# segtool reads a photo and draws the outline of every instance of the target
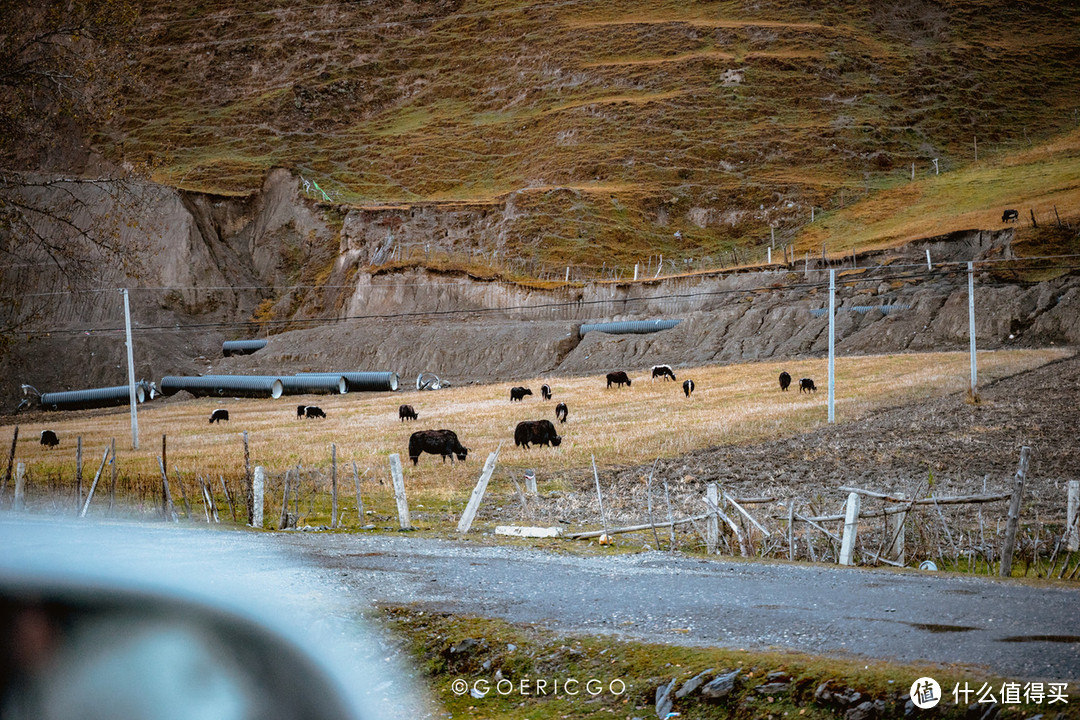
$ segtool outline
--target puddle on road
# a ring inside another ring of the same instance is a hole
[[[1080,636],[1068,635],[1031,635],[1029,636],[1012,636],[1000,639],[1001,642],[1045,642],[1068,643],[1080,643]]]
[[[903,622],[906,624],[917,629],[924,630],[933,633],[941,633],[964,632],[982,629],[977,627],[926,623]]]
[[[850,617],[846,619],[865,621],[884,622],[902,624],[907,625],[913,628],[933,633],[949,633],[974,631],[983,629],[978,627],[929,623],[921,623],[896,620],[889,618],[858,618]]]

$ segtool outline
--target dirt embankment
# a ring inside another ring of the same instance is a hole
[[[283,170],[271,173],[260,193],[244,198],[210,197],[147,185],[147,217],[138,227],[124,229],[141,250],[136,273],[103,272],[98,286],[131,286],[137,375],[155,381],[167,374],[226,372],[279,374],[307,370],[393,370],[407,383],[421,371],[432,371],[458,384],[562,373],[581,374],[665,363],[682,366],[825,354],[827,347],[827,274],[820,262],[723,275],[702,275],[641,282],[597,282],[543,289],[449,273],[410,270],[371,273],[366,265],[400,208],[355,210],[315,205],[303,198],[296,179]],[[936,263],[1010,257],[1012,232],[971,231],[885,252],[835,261],[840,279],[837,320],[838,353],[853,354],[966,348],[967,342],[967,288],[963,266],[923,273],[926,248]],[[112,292],[59,296],[29,334],[11,345],[0,360],[0,405],[14,408],[22,382],[46,391],[125,383],[121,302]],[[980,348],[1080,343],[1080,277],[1068,276],[1035,284],[1018,284],[981,267],[976,278],[976,331]],[[650,335],[578,334],[580,323],[643,318],[681,318],[678,327]],[[222,359],[220,341],[275,332],[265,350],[248,357]],[[418,229],[439,225],[436,209],[425,208]],[[450,212],[441,220],[448,228],[461,225],[460,213]],[[252,318],[284,318],[285,324],[252,325]]]

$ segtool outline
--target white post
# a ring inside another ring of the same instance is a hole
[[[133,449],[139,449],[137,410],[137,400],[134,369],[130,311],[128,293],[128,289],[122,289],[125,319],[126,344],[129,387],[129,395]]]
[[[834,406],[835,398],[835,276],[836,272],[833,268],[830,273],[829,308],[829,347],[828,370],[828,423],[835,423],[835,410]]]
[[[860,496],[855,493],[850,493],[848,498],[844,529],[839,560],[840,565],[853,565],[853,558],[860,507]]]
[[[489,454],[477,484],[474,488],[457,528],[457,532],[464,534],[468,532],[474,519],[496,465],[501,446],[494,452]]]
[[[940,174],[939,169],[938,158],[934,158],[933,160],[935,172],[935,176]]]
[[[931,271],[933,270],[931,259],[930,251],[928,247],[926,250],[926,254],[928,270]]]
[[[893,559],[901,564],[905,564],[905,534],[904,527],[907,513],[898,513],[886,516],[886,531],[888,538],[888,544],[884,552],[885,557]],[[897,498],[905,499],[904,493],[898,493]]]
[[[770,226],[771,243],[771,247],[775,247],[775,228],[772,226]]]
[[[18,462],[16,468],[13,505],[12,508],[15,511],[23,511],[25,503],[25,463]]]
[[[634,280],[636,281],[638,280],[639,270],[639,264],[635,262],[634,271]]]
[[[815,210],[814,206],[811,206],[811,221],[813,224],[815,217]]]
[[[265,471],[264,466],[255,466],[254,473],[252,490],[253,496],[253,504],[252,527],[259,528],[263,528],[264,516]]]
[[[968,262],[968,283],[969,305],[969,337],[970,359],[970,390],[973,397],[977,394],[977,372],[976,349],[975,326],[974,283],[973,266],[973,262]]]
[[[566,268],[565,278],[565,282],[569,282],[570,269],[568,265]]]
[[[715,554],[717,551],[719,531],[719,518],[717,512],[710,512],[706,524],[706,548],[707,554]],[[717,483],[709,483],[707,486],[707,497],[710,507],[719,507],[719,495]]]
[[[915,177],[915,164],[913,161],[911,168],[911,180],[914,181]]]
[[[524,475],[526,490],[531,496],[536,496],[538,492],[535,471],[531,469],[530,470],[526,470]]]
[[[1071,553],[1080,550],[1080,533],[1077,526],[1078,516],[1080,509],[1080,481],[1072,480],[1068,484],[1067,527],[1066,537],[1067,539],[1067,548]]]
[[[767,264],[771,265],[772,263],[772,247],[767,248]]]
[[[399,454],[395,453],[389,456],[390,467],[399,518],[399,526],[401,530],[412,530],[403,477],[402,467]]]

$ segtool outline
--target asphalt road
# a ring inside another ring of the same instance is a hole
[[[253,533],[117,523],[95,529],[92,522],[0,521],[0,566],[56,566],[67,575],[92,565],[157,576],[172,585],[238,600],[245,593],[261,606],[273,600],[308,634],[312,627],[332,621],[348,624],[360,607],[376,604],[413,604],[429,609],[539,624],[560,632],[605,633],[649,641],[748,649],[790,649],[816,654],[977,666],[1014,679],[1080,680],[1080,588],[1035,586],[984,578],[790,564],[696,559],[656,552],[584,557],[520,548],[434,540],[399,534]],[[317,617],[314,626],[299,619]]]
[[[656,552],[602,557],[578,557],[512,547],[488,547],[404,536],[291,533],[267,537],[267,541],[296,551],[372,603],[415,604],[431,609],[543,625],[558,631],[609,633],[650,641],[751,649],[790,649],[816,654],[854,656],[905,662],[920,661],[976,666],[1015,679],[1080,680],[1080,589],[1026,585],[1012,581],[941,575],[917,571],[900,572],[791,564],[693,559]]]

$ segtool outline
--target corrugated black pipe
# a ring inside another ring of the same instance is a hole
[[[222,347],[222,352],[225,357],[232,355],[246,355],[251,354],[266,347],[268,341],[264,339],[256,339],[252,340],[244,340],[224,341]]]
[[[673,319],[669,320],[656,320],[628,321],[587,324],[581,324],[578,334],[583,337],[588,331],[597,331],[612,334],[640,334],[651,333],[673,328],[680,323],[682,319]]]
[[[168,396],[182,390],[198,396],[242,397],[261,398],[279,398],[283,393],[283,383],[281,378],[273,376],[208,375],[199,377],[185,376],[164,376],[159,385],[160,394]]]
[[[380,371],[371,371],[369,372],[334,372],[312,373],[298,373],[296,377],[322,376],[345,377],[349,392],[358,392],[397,391],[399,384],[399,377],[397,373]]]
[[[127,405],[130,401],[129,385],[71,391],[44,393],[40,395],[39,401],[43,410],[68,410],[89,409]],[[144,402],[147,396],[145,384],[140,382],[136,386],[136,399],[138,403]]]
[[[348,385],[346,379],[341,375],[316,375],[297,375],[289,377],[282,377],[283,395],[318,394],[344,394],[348,392]]]

